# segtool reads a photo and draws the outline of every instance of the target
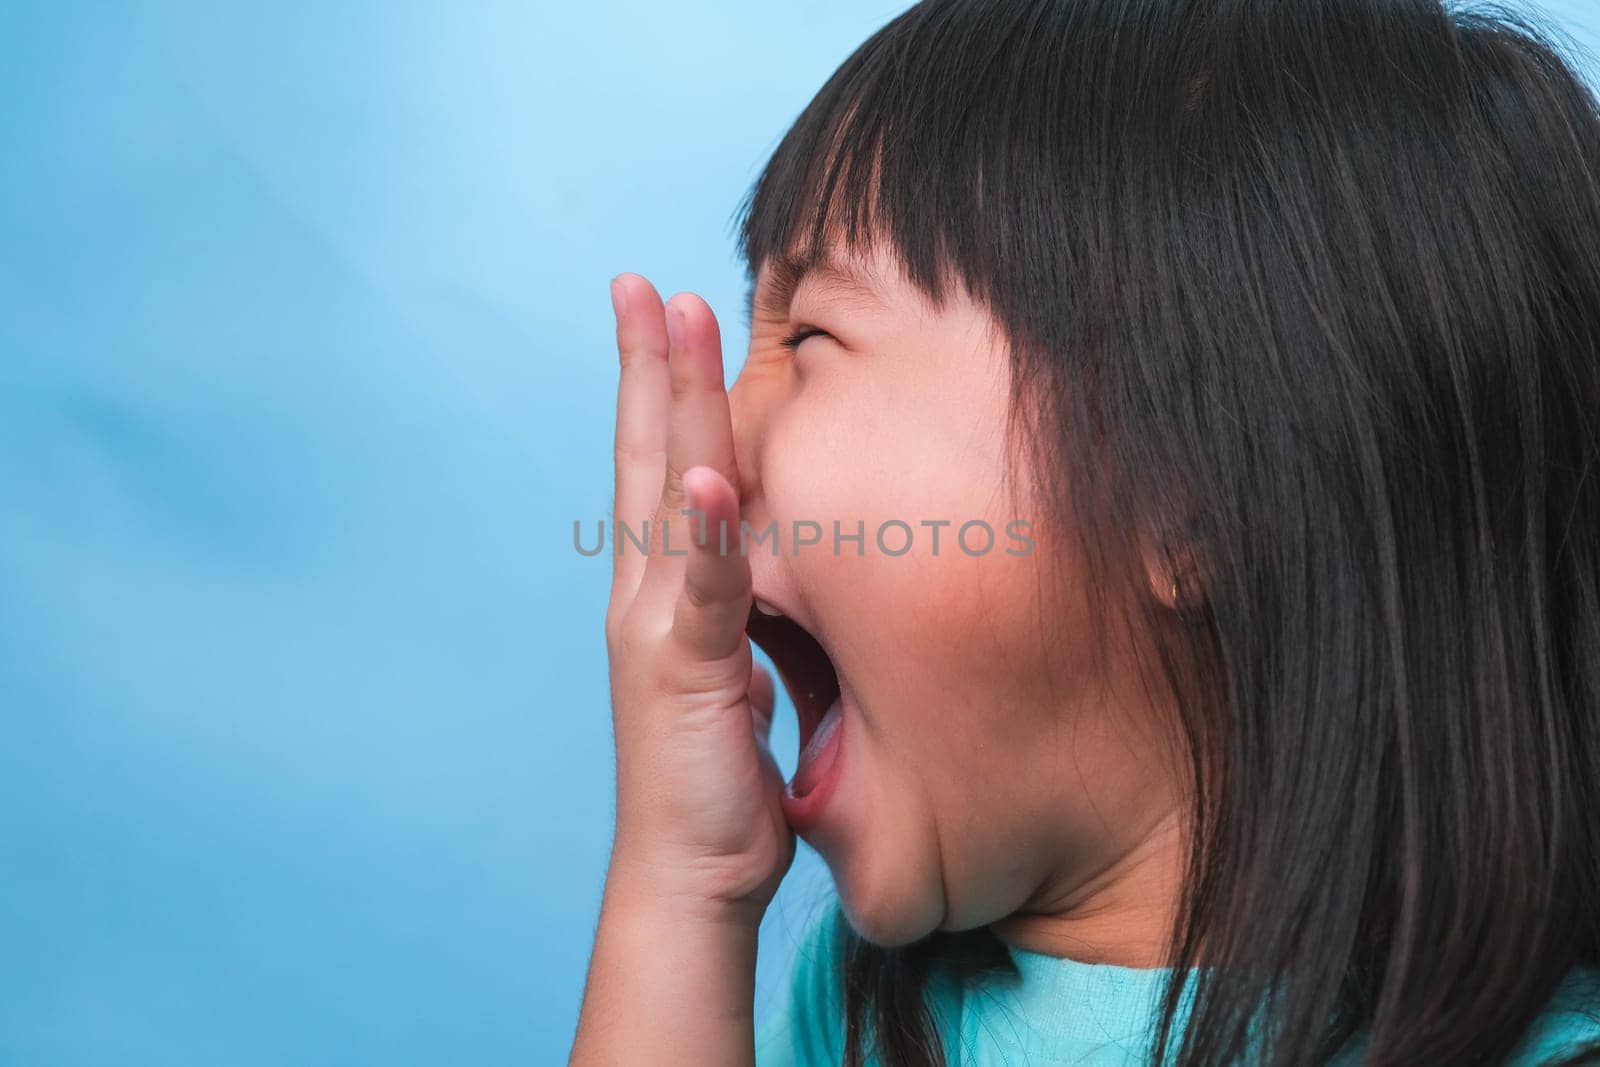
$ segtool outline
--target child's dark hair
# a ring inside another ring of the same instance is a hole
[[[1322,1062],[1358,1034],[1370,1064],[1493,1062],[1505,1058],[1572,965],[1600,961],[1600,114],[1572,66],[1580,52],[1547,22],[1513,10],[1400,0],[926,0],[888,23],[842,65],[785,136],[741,209],[741,248],[752,277],[776,255],[821,256],[830,240],[884,241],[935,306],[958,283],[992,313],[1012,351],[1014,428],[1062,532],[1081,535],[1095,606],[1136,612],[1157,679],[1175,696],[1191,779],[1190,860],[1169,963],[1205,974],[1182,1026],[1173,982],[1151,1056],[1189,1064]],[[861,1063],[869,1036],[891,1066],[943,1062],[921,994],[933,962],[954,953],[972,967],[1005,966],[1005,949],[984,929],[888,949],[855,940],[846,961],[848,1063]],[[1141,587],[1140,546],[1163,545],[1186,578],[1178,624]]]

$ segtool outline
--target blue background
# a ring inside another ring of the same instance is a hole
[[[665,295],[692,288],[720,312],[730,380],[746,345],[731,214],[785,128],[838,63],[903,4],[626,1],[608,4],[9,4],[0,9],[0,815],[0,1062],[10,1064],[557,1063],[569,1049],[609,842],[613,772],[601,628],[609,566],[572,550],[572,522],[607,514],[616,369],[607,280],[624,269],[645,273]],[[757,1010],[769,1010],[797,934],[828,892],[825,870],[804,850],[763,931]],[[1599,17],[1586,0],[1548,5],[1593,49]],[[793,716],[780,714],[777,743],[786,771],[794,760]]]

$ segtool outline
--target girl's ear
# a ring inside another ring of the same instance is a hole
[[[1152,594],[1161,604],[1174,611],[1186,610],[1199,604],[1204,599],[1204,588],[1193,553],[1186,544],[1145,554],[1144,563],[1148,583]]]

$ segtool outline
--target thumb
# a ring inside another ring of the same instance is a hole
[[[674,610],[673,631],[691,658],[705,663],[731,657],[745,642],[745,627],[749,614],[752,593],[750,567],[741,543],[739,500],[736,491],[724,476],[708,466],[696,466],[682,476],[688,504],[700,520],[689,550],[683,585]]]
[[[758,739],[764,743],[769,742],[775,703],[775,685],[771,675],[760,663],[753,663],[748,694],[752,712],[752,722]]]

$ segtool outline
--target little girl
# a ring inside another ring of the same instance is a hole
[[[925,0],[886,25],[844,63],[790,129],[742,207],[751,344],[737,384],[725,392],[718,325],[706,302],[625,273],[612,281],[619,353],[613,589],[606,620],[617,756],[616,831],[573,1064],[1526,1064],[1600,1062],[1600,112],[1543,27],[1509,13],[1442,8],[1437,0]],[[797,832],[828,862],[839,899],[802,946],[783,1009],[757,1034],[751,1013],[757,926],[792,858]],[[766,746],[775,682],[752,659],[752,640],[770,656],[798,711],[803,752],[787,785]]]

